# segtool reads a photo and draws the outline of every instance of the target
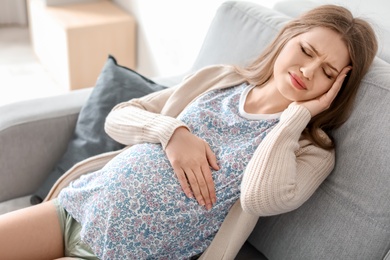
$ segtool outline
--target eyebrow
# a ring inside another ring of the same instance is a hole
[[[320,56],[319,52],[309,43],[307,41],[306,44],[308,44],[310,48],[314,51],[317,56]],[[324,63],[330,68],[335,71],[339,74],[340,72],[333,66],[329,63],[327,62]]]

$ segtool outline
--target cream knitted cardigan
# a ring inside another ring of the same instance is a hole
[[[240,199],[233,205],[209,248],[202,254],[201,259],[233,259],[253,229],[259,217],[284,213],[296,209],[309,198],[328,175],[334,167],[334,151],[327,151],[314,145],[309,141],[301,138],[301,134],[311,118],[308,110],[302,106],[290,105],[281,115],[280,121],[261,143],[256,150],[243,175]],[[233,86],[245,81],[231,66],[220,65],[207,67],[190,76],[177,86],[153,93],[139,99],[135,99],[116,105],[106,119],[105,130],[113,139],[128,146],[144,142],[161,143],[164,150],[175,128],[186,125],[176,118],[181,111],[198,96],[206,91]],[[50,192],[46,200],[54,199],[63,187],[67,186],[71,181],[88,172],[99,169],[122,150],[92,157],[77,164],[59,179]],[[328,137],[323,133],[324,139]]]

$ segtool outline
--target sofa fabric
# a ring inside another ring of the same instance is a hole
[[[81,106],[85,102],[89,95],[89,90],[81,90],[76,92],[72,92],[66,95],[55,96],[48,98],[42,98],[15,103],[0,107],[0,163],[1,167],[0,174],[0,202],[9,200],[23,196],[31,195],[47,177],[47,174],[54,166],[66,149],[67,144],[74,130],[74,126]],[[8,211],[1,211],[2,208],[0,203],[0,214]],[[22,205],[18,201],[16,205]],[[12,206],[5,208],[16,208]]]

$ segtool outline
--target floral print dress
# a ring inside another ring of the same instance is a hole
[[[194,199],[190,199],[185,196],[161,145],[148,143],[134,145],[117,156],[100,170],[83,176],[61,191],[58,199],[60,203],[82,226],[80,236],[91,248],[100,259],[188,259],[204,251],[211,242],[231,207],[239,198],[242,175],[255,150],[266,135],[278,122],[278,115],[247,115],[243,109],[246,96],[251,88],[246,83],[232,88],[207,92],[194,101],[177,117],[187,124],[192,133],[207,141],[216,155],[220,170],[212,172],[216,190],[217,202],[209,212]]]

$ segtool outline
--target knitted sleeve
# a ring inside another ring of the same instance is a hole
[[[307,125],[311,118],[310,113],[305,107],[297,105],[290,105],[281,115],[280,121],[261,143],[256,150],[245,171],[241,187],[241,195],[240,199],[243,210],[248,213],[260,216],[266,216],[280,214],[296,209],[301,205],[310,197],[332,170],[334,166],[334,151],[327,151],[311,144],[312,143],[300,148],[299,141],[302,132]]]
[[[129,106],[118,110],[112,111],[107,119],[106,118],[105,130],[110,137],[119,142],[126,145],[130,145],[147,142],[152,143],[161,143],[164,150],[172,134],[178,127],[183,126],[188,128],[183,122],[175,118],[143,110],[136,107]]]
[[[166,101],[169,97],[173,88],[150,94],[140,99],[135,99],[121,103],[114,107],[107,117],[105,123],[105,131],[110,137],[119,142],[126,145],[130,145],[147,142],[154,143],[161,143],[164,150],[173,132],[178,128],[182,126],[188,128],[183,122],[173,117],[161,114],[160,113],[163,108]]]
[[[188,76],[180,83],[174,87],[170,87],[161,91],[155,92],[141,98],[135,99],[121,103],[114,107],[106,119],[105,126],[106,133],[115,140],[126,145],[131,145],[144,142],[161,143],[164,150],[174,130],[182,126],[189,128],[185,124],[176,118],[186,106],[194,100],[198,96],[208,90],[221,88],[236,85],[245,81],[240,75],[236,73],[233,66],[216,65],[206,67]]]

